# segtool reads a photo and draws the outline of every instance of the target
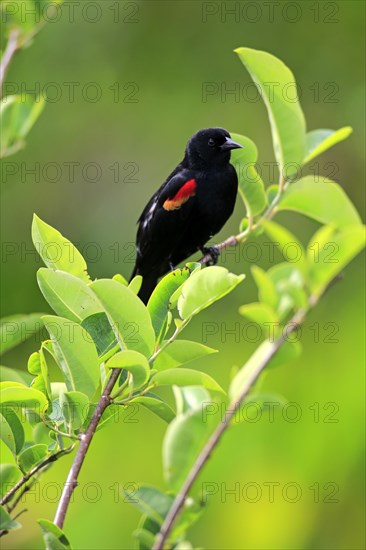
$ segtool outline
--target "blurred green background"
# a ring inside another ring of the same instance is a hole
[[[2,195],[2,314],[48,310],[36,283],[36,270],[41,264],[32,250],[30,227],[33,212],[62,232],[85,253],[93,277],[111,276],[119,271],[128,277],[133,268],[135,223],[148,198],[181,159],[187,139],[200,128],[217,125],[248,136],[257,143],[264,182],[275,183],[268,164],[274,162],[269,125],[263,102],[253,101],[248,76],[232,49],[245,46],[266,50],[281,58],[293,71],[301,90],[301,102],[310,129],[353,125],[354,133],[346,142],[330,150],[309,167],[340,182],[363,216],[364,150],[364,3],[358,1],[324,2],[217,2],[169,1],[105,2],[68,2],[59,21],[46,25],[31,47],[17,56],[7,76],[8,93],[39,90],[49,95],[46,108],[29,136],[26,149],[3,162]],[[204,515],[188,535],[195,546],[213,549],[364,549],[364,359],[363,262],[359,256],[346,271],[344,280],[327,294],[302,328],[303,356],[293,364],[267,373],[262,389],[279,393],[295,404],[283,414],[277,406],[272,419],[267,410],[255,421],[231,428],[200,478],[213,492]],[[132,533],[141,515],[119,495],[116,487],[141,482],[163,486],[160,446],[166,425],[148,412],[138,411],[135,417],[114,424],[97,434],[85,464],[64,528],[75,549],[133,548]],[[270,264],[269,248],[262,242],[224,253],[220,262],[235,273],[246,272],[249,277],[236,291],[198,317],[184,335],[218,348],[220,353],[192,366],[207,371],[227,388],[232,365],[240,366],[255,348],[245,320],[238,313],[238,305],[257,299],[249,268],[253,260],[266,269]],[[4,549],[42,548],[37,517],[52,519],[71,458],[66,457],[43,476],[36,493],[26,495],[26,512],[21,518],[24,528],[4,538]],[[317,224],[288,213],[280,219],[306,242]],[[39,345],[33,338],[5,357],[5,365],[25,369],[27,355]],[[235,214],[216,241],[236,231],[244,210],[239,199]],[[209,82],[215,93],[204,95]],[[235,88],[238,95],[224,93]],[[71,164],[76,172],[70,178]],[[17,174],[6,176],[9,169]]]

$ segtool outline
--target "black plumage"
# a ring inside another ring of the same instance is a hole
[[[184,158],[149,201],[140,216],[136,242],[137,254],[136,262],[132,277],[138,274],[142,275],[143,281],[139,296],[146,304],[159,278],[199,249],[204,253],[210,252],[214,263],[217,259],[218,251],[213,248],[206,249],[205,245],[209,239],[219,232],[233,212],[237,193],[238,182],[235,169],[230,163],[230,150],[242,147],[233,141],[226,130],[219,128],[202,129],[191,137],[187,145]]]

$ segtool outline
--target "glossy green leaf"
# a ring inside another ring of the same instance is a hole
[[[336,183],[328,179],[316,177],[320,181],[316,181],[315,176],[306,176],[289,186],[285,192],[277,208],[278,211],[291,210],[307,216],[325,224],[333,224],[339,227],[358,224],[361,222],[359,215],[355,208],[341,187]]]
[[[74,431],[80,429],[84,423],[88,415],[89,407],[89,399],[85,394],[78,391],[72,391],[68,392],[61,392],[59,400],[63,416],[68,427],[69,428]]]
[[[0,464],[0,478],[1,480],[0,485],[0,489],[1,493],[0,496],[2,497],[20,480],[23,476],[21,471],[16,465],[12,464]]]
[[[96,347],[87,333],[81,326],[65,318],[53,316],[44,316],[43,320],[52,340],[52,344],[56,359],[59,366],[62,371],[68,391],[79,391],[87,395],[89,399],[93,398],[99,385],[100,375],[99,362]]]
[[[17,529],[21,527],[20,523],[12,519],[8,512],[6,510],[3,506],[0,506],[0,530],[3,531],[8,531]]]
[[[155,341],[155,335],[150,316],[148,311],[140,299],[128,288],[116,281],[103,279],[92,282],[91,287],[101,302],[107,315],[118,342],[122,349],[131,349],[139,352],[148,357],[153,353]]]
[[[287,262],[295,264],[302,270],[306,271],[306,256],[304,248],[299,240],[287,229],[281,225],[273,221],[267,220],[262,220],[261,224],[264,228],[265,232],[276,245],[277,246]]]
[[[64,532],[60,528],[50,521],[43,519],[39,519],[38,522],[41,528],[44,542],[47,550],[71,550],[71,545]]]
[[[224,393],[223,389],[219,385],[214,379],[205,373],[190,369],[179,368],[175,369],[171,369],[159,372],[153,375],[152,381],[155,386],[165,386],[169,385],[186,386],[202,386],[211,391],[222,393]]]
[[[32,238],[35,248],[47,267],[56,270],[60,270],[66,272],[79,278],[86,282],[90,281],[87,271],[87,265],[82,255],[71,242],[64,237],[60,232],[41,220],[38,216],[34,214],[32,225]]]
[[[95,344],[98,352],[99,357],[102,357],[115,347],[117,343],[115,336],[107,317],[106,313],[103,310],[102,312],[93,314],[82,321],[81,326],[89,333]]]
[[[177,367],[199,358],[201,358],[209,354],[215,353],[218,351],[197,342],[185,340],[174,340],[160,353],[158,355],[154,361],[153,366],[159,371]]]
[[[41,330],[43,326],[43,323],[41,317],[45,314],[41,313],[35,313],[31,314],[20,314],[4,317],[0,320],[0,355],[20,344]]]
[[[245,275],[236,275],[229,272],[226,268],[218,266],[212,266],[196,272],[185,282],[180,296],[178,302],[178,310],[182,319],[187,319],[197,314],[201,311],[226,295],[230,292],[244,279]]]
[[[136,390],[143,386],[148,381],[150,374],[150,369],[149,364],[145,356],[138,352],[133,350],[124,350],[117,353],[110,358],[106,363],[106,368],[113,368],[124,369],[132,374],[134,390]]]
[[[11,431],[12,435],[11,439],[14,441],[14,451],[17,455],[21,451],[24,445],[25,439],[25,435],[23,425],[20,419],[15,411],[12,407],[8,406],[2,406],[0,409],[0,414],[5,420]],[[3,437],[3,432],[1,435],[2,439],[6,442]]]
[[[169,423],[175,418],[175,414],[172,408],[165,402],[160,398],[148,392],[146,395],[141,396],[131,399],[130,403],[136,403],[141,405],[149,410],[166,422]]]
[[[85,318],[102,311],[101,305],[92,291],[85,281],[69,273],[57,270],[54,271],[46,268],[42,268],[38,270],[37,279],[40,290],[47,301],[52,308],[58,315],[69,319],[80,324]]]
[[[246,48],[239,48],[235,51],[251,76],[258,89],[267,109],[271,127],[274,150],[281,174],[288,176],[295,174],[305,155],[305,119],[299,102],[295,79],[288,67],[280,60],[267,52]]]
[[[118,273],[119,274],[115,274],[112,278],[112,280],[114,280],[124,285],[124,286],[128,286],[129,284],[126,278],[122,275]]]
[[[194,410],[178,416],[169,424],[164,438],[163,447],[163,464],[165,480],[173,491],[178,491],[184,481],[194,462],[207,441],[213,430],[215,425],[212,415],[205,415],[204,405],[202,409]]]
[[[0,411],[0,435],[1,439],[14,455],[16,451],[15,442],[14,436],[10,426],[7,421],[7,420]]]
[[[276,308],[277,313],[280,319],[281,320],[285,319],[290,312],[296,310],[306,308],[308,304],[308,300],[307,293],[305,289],[305,281],[302,272],[293,264],[283,262],[272,267],[268,270],[267,274],[272,281],[280,298]]]
[[[29,94],[17,95],[8,96],[1,101],[0,106],[0,114],[2,121],[2,131],[1,140],[0,159],[16,153],[25,146],[25,138],[40,115],[45,105],[45,100],[40,97],[35,98]]]
[[[306,164],[333,146],[349,137],[353,130],[348,125],[347,127],[343,127],[335,131],[327,129],[319,129],[311,131],[306,134],[306,154],[302,164]]]
[[[236,149],[231,152],[231,163],[236,169],[238,177],[238,188],[248,212],[247,213],[255,216],[261,213],[267,205],[267,197],[265,191],[264,184],[256,169],[256,164],[258,156],[257,148],[253,141],[246,137],[235,133],[231,133],[232,139],[242,145],[243,149]]]
[[[320,295],[330,283],[343,269],[365,246],[365,227],[361,225],[356,225],[343,228],[339,230],[333,227],[326,226],[317,231],[309,243],[307,252],[309,267],[309,275],[310,287],[313,294]]]
[[[47,457],[49,453],[47,444],[39,444],[33,445],[28,447],[19,454],[18,459],[18,463],[21,470],[26,473],[33,469],[37,465],[41,462]]]
[[[142,283],[142,276],[140,275],[136,275],[131,281],[128,285],[129,289],[135,294],[137,295],[140,290]]]
[[[187,267],[181,269],[177,269],[169,273],[159,281],[148,301],[147,307],[151,317],[156,336],[157,342],[160,342],[164,336],[165,332],[165,325],[170,306],[171,297],[174,293],[189,277],[191,272]]]
[[[11,381],[19,383],[30,386],[33,378],[29,373],[21,370],[8,367],[1,365],[0,368],[0,380],[5,381]]]
[[[43,346],[42,345],[40,352],[34,352],[29,358],[27,367],[30,374],[34,375],[36,377],[32,383],[32,388],[43,392],[46,396],[49,401],[51,400],[51,389],[50,380],[47,362],[44,352]]]
[[[36,411],[40,416],[44,416],[48,407],[48,402],[46,396],[41,392],[35,389],[30,388],[21,384],[17,384],[14,382],[8,383],[4,382],[0,384],[0,404],[16,407],[24,407],[24,408]]]

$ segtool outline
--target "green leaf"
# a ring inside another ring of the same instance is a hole
[[[15,407],[23,407],[27,409],[34,410],[42,417],[44,416],[48,407],[48,402],[46,396],[41,392],[35,389],[30,388],[21,384],[17,384],[14,382],[4,382],[0,384],[0,405],[7,405]]]
[[[117,341],[106,314],[104,311],[94,314],[84,319],[81,325],[90,335],[96,345],[99,357],[101,357],[105,355],[117,345]]]
[[[14,442],[14,451],[17,455],[21,451],[24,445],[25,437],[23,425],[21,421],[16,413],[14,409],[9,406],[4,406],[0,408],[0,414],[5,420],[10,429],[12,434],[12,438]],[[5,443],[6,443],[3,437],[4,434],[2,432],[1,436]]]
[[[71,546],[64,532],[60,528],[50,521],[45,519],[39,519],[38,522],[41,527],[42,533],[46,548],[46,550],[71,550]]]
[[[36,377],[32,383],[32,388],[43,392],[46,396],[49,401],[51,401],[51,389],[50,380],[47,363],[44,353],[43,345],[42,344],[40,352],[34,352],[29,358],[27,367],[30,374],[34,375]]]
[[[21,470],[25,473],[29,472],[34,467],[45,459],[49,453],[47,445],[41,443],[28,447],[19,454],[18,459],[18,463]]]
[[[15,454],[15,441],[14,436],[12,430],[5,417],[0,412],[0,435],[1,439],[5,444],[10,449],[13,454]]]
[[[205,373],[190,369],[179,368],[175,369],[171,369],[159,372],[152,376],[152,381],[155,386],[177,385],[178,386],[202,386],[209,390],[221,393],[225,393],[216,381],[211,377]]]
[[[45,314],[41,313],[35,313],[31,314],[20,314],[4,317],[0,320],[0,355],[20,344],[41,330],[43,326],[43,323],[41,317]]]
[[[134,390],[136,390],[143,386],[148,381],[150,374],[150,368],[147,360],[145,356],[138,352],[133,350],[124,350],[117,353],[108,360],[105,366],[108,368],[117,368],[126,370],[132,374]]]
[[[239,308],[240,314],[253,321],[262,327],[264,331],[266,337],[273,334],[278,334],[280,326],[280,321],[278,316],[276,312],[272,307],[265,303],[259,302],[244,305]]]
[[[278,211],[291,210],[302,214],[314,219],[320,223],[329,224],[333,224],[339,227],[361,223],[359,215],[352,203],[339,185],[331,180],[321,178],[317,182],[314,176],[306,176],[289,186],[282,197],[281,201],[277,208]]]
[[[30,386],[33,378],[28,372],[22,371],[18,369],[11,368],[1,365],[0,368],[0,380],[7,381],[11,381],[16,382]]]
[[[165,347],[165,349],[160,353],[158,355],[154,361],[154,368],[160,371],[180,366],[196,359],[201,358],[209,354],[216,353],[217,350],[193,341],[183,340],[175,340]]]
[[[128,286],[129,284],[126,278],[122,275],[118,273],[119,274],[115,274],[112,278],[112,280],[114,280],[124,285],[124,286]]]
[[[326,226],[317,231],[309,243],[307,252],[308,258],[310,288],[312,293],[319,296],[329,284],[342,270],[365,246],[365,227],[361,225],[356,225],[343,228],[339,231],[333,226]]]
[[[164,438],[163,447],[163,458],[164,476],[170,488],[174,491],[178,491],[203,447],[212,433],[215,424],[212,415],[205,415],[205,405],[202,409],[194,410],[178,416],[169,424]]]
[[[0,506],[0,530],[3,531],[8,531],[17,529],[21,527],[20,523],[12,519],[9,514],[3,506]]]
[[[347,127],[343,127],[337,130],[321,129],[314,130],[306,134],[306,154],[302,164],[306,164],[333,146],[349,137],[353,130],[348,125]]]
[[[85,330],[79,325],[65,318],[53,316],[44,316],[43,320],[52,340],[52,344],[56,359],[59,366],[62,371],[68,391],[79,391],[87,395],[89,399],[93,398],[99,385],[100,374],[99,363],[96,347]]]
[[[83,257],[73,244],[68,240],[58,231],[43,221],[34,214],[32,225],[32,238],[35,248],[47,267],[52,269],[64,271],[81,279],[86,282],[90,281],[87,271],[87,266]]]
[[[135,398],[130,400],[130,403],[138,403],[152,412],[160,418],[166,422],[169,423],[175,418],[175,414],[171,407],[159,397],[152,394],[149,392],[143,396],[139,396]]]
[[[29,94],[17,95],[8,96],[1,101],[0,106],[0,114],[2,121],[1,146],[0,153],[0,159],[16,153],[25,146],[25,138],[40,115],[45,105],[45,100],[40,97],[35,98]]]
[[[177,415],[185,413],[192,410],[196,410],[201,408],[204,403],[208,403],[212,401],[211,397],[208,391],[204,388],[200,386],[191,386],[183,387],[173,386],[173,389],[176,402]]]
[[[156,337],[157,342],[160,343],[165,334],[165,326],[168,313],[170,309],[170,303],[171,297],[177,289],[181,287],[184,282],[189,278],[191,271],[186,267],[182,269],[177,269],[169,273],[164,277],[160,281],[155,288],[148,302],[147,307],[151,317]]]
[[[16,465],[12,464],[0,464],[0,477],[1,481],[0,486],[0,496],[3,497],[23,476],[21,471]]]
[[[251,271],[254,279],[258,288],[258,295],[260,301],[266,304],[274,309],[276,309],[279,301],[279,297],[274,283],[269,276],[263,269],[258,266],[252,266]]]
[[[266,233],[278,247],[287,262],[292,263],[296,263],[299,268],[304,271],[306,270],[306,256],[305,251],[300,241],[288,230],[281,225],[273,221],[267,220],[262,220],[261,225],[263,226]]]
[[[267,52],[246,48],[239,48],[235,51],[251,76],[258,89],[267,109],[271,127],[275,155],[280,169],[280,173],[289,176],[296,173],[305,155],[305,119],[299,101],[294,76],[287,66],[280,60]]]
[[[85,394],[78,391],[71,391],[69,392],[61,392],[59,400],[62,411],[67,427],[74,431],[80,429],[84,423],[88,415],[89,407],[89,399]]]
[[[51,307],[58,315],[69,319],[80,324],[85,318],[102,311],[101,305],[88,285],[80,278],[63,271],[55,270],[55,271],[45,268],[39,268],[37,275],[37,279],[39,287],[43,295]]]
[[[140,275],[136,275],[131,281],[128,285],[129,289],[135,294],[137,295],[140,290],[142,283],[142,276]]]
[[[304,308],[306,308],[308,304],[308,298],[305,289],[305,282],[302,272],[292,264],[285,262],[273,266],[273,267],[268,270],[267,274],[272,281],[280,298],[276,310],[280,320],[286,319],[287,315],[292,311]]]
[[[148,357],[153,353],[155,341],[155,335],[150,316],[148,311],[140,299],[128,288],[116,281],[103,279],[92,282],[91,287],[101,302],[107,315],[118,342],[122,349],[128,348],[139,352]]]
[[[239,134],[231,133],[232,139],[242,145],[243,149],[236,149],[231,152],[231,163],[236,169],[238,177],[239,191],[246,206],[248,214],[255,216],[261,213],[267,205],[267,199],[263,182],[256,169],[256,163],[258,156],[257,148],[254,142],[248,138]]]
[[[230,292],[244,279],[245,275],[235,275],[229,272],[226,268],[218,266],[212,266],[194,273],[184,284],[181,295],[178,301],[178,310],[182,319],[187,319],[197,314],[204,309]]]
[[[155,487],[149,486],[139,486],[137,490],[134,489],[132,492],[124,491],[126,498],[126,500],[138,508],[142,512],[161,525],[162,522],[169,510],[173,502],[174,498],[172,495],[167,495]]]

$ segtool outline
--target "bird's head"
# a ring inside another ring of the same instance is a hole
[[[238,148],[242,148],[242,146],[231,139],[229,132],[222,128],[209,128],[207,129],[202,129],[192,136],[187,145],[186,152],[186,156],[191,167],[206,165],[211,166],[226,165],[230,160],[230,150]]]

